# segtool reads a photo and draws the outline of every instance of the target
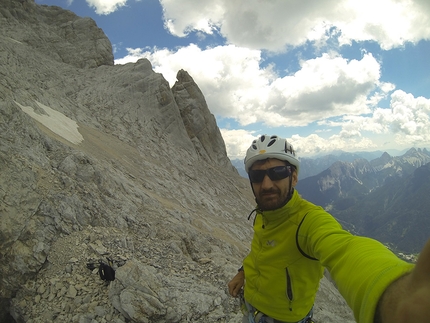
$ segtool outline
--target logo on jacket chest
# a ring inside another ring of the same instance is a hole
[[[267,246],[274,247],[276,246],[276,240],[267,240],[266,243]]]

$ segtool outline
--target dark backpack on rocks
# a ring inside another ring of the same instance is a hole
[[[99,274],[101,279],[105,281],[111,281],[115,280],[115,270],[109,265],[103,262],[100,262],[99,269]]]

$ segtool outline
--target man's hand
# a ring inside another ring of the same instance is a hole
[[[382,323],[395,323],[430,322],[430,239],[423,249],[419,257],[415,267],[411,273],[404,276],[391,284],[384,293],[379,304],[380,315]]]
[[[243,271],[239,271],[233,279],[228,283],[228,287],[230,295],[234,297],[237,297],[239,292],[244,285],[245,277],[244,271],[242,270]]]

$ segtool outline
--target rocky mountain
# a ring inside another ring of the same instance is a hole
[[[430,201],[427,194],[430,190],[430,162],[416,169],[411,175],[401,178],[392,179],[388,185],[384,185],[376,189],[365,196],[359,196],[355,198],[349,198],[350,203],[341,200],[335,203],[332,214],[342,221],[346,226],[351,228],[356,232],[375,238],[388,244],[393,249],[408,253],[418,253],[429,238],[428,228],[430,227],[430,217],[428,213],[430,206]],[[337,204],[343,204],[341,207]],[[349,207],[344,207],[349,204]]]
[[[400,156],[394,157],[390,156],[389,154],[385,153],[379,158],[370,161],[372,167],[374,167],[377,172],[386,177],[397,176],[401,177],[402,176],[411,174],[415,169],[424,165],[430,162],[430,152],[426,149],[421,149],[411,148],[404,154]]]
[[[414,224],[425,222],[428,217],[425,201],[410,205],[410,196],[400,193],[408,182],[409,177],[416,177],[415,172],[419,172],[420,167],[424,167],[430,163],[430,153],[425,149],[418,149],[412,148],[401,156],[392,157],[387,153],[376,159],[369,161],[362,159],[357,159],[352,162],[337,162],[319,174],[299,181],[297,187],[301,195],[316,204],[324,206],[348,228],[358,234],[373,237],[385,243],[391,243],[393,247],[405,252],[416,252],[421,249],[428,235],[424,226],[418,226]],[[381,196],[393,196],[392,190],[396,190],[396,200],[399,205],[410,206],[410,211],[403,207],[396,209],[404,211],[404,218],[400,222],[392,208],[387,209],[387,204],[390,198]],[[418,197],[427,193],[425,185],[418,185],[418,191],[414,192]],[[414,231],[417,235],[413,238],[404,234],[407,230],[412,236]],[[396,231],[392,227],[397,227]]]
[[[361,195],[365,195],[377,188],[394,179],[410,175],[417,168],[430,162],[430,153],[425,149],[418,149],[412,148],[401,156],[391,156],[387,153],[383,153],[379,158],[369,161],[362,158],[358,158],[351,162],[341,161],[336,161],[327,169],[316,175],[299,180],[297,187],[302,196],[319,205],[326,206],[343,199],[350,198],[354,198]]]
[[[317,175],[306,178],[299,181],[296,187],[302,196],[316,204],[326,206],[334,201],[346,198],[352,195],[361,194],[366,194],[372,189],[380,185],[379,179],[375,175],[375,171],[368,161],[364,159],[357,159],[352,162],[336,162],[326,170]]]
[[[226,284],[235,274],[248,250],[253,226],[246,218],[254,203],[248,181],[240,176],[228,158],[220,132],[198,86],[186,71],[178,71],[176,84],[171,88],[162,75],[154,72],[150,62],[143,59],[133,64],[113,65],[112,44],[92,20],[54,6],[39,6],[32,0],[2,0],[0,7],[0,231],[0,322],[116,322],[239,322],[241,317],[237,300],[228,296]],[[315,307],[315,318],[322,322],[354,322],[350,311],[334,286],[323,278]],[[100,279],[97,269],[101,260],[115,267],[115,280],[106,283]]]
[[[412,148],[400,154],[398,151],[392,151],[396,153],[396,156],[392,156],[387,152],[376,151],[368,152],[363,151],[361,152],[351,153],[340,151],[336,153],[309,158],[301,158],[301,170],[300,179],[302,179],[319,174],[324,171],[337,162],[343,162],[352,163],[356,160],[363,159],[370,161],[372,166],[379,170],[384,167],[389,168],[391,162],[398,165],[398,168],[407,167],[407,173],[410,173],[414,169],[422,165],[428,160],[429,153],[427,149],[420,149]],[[410,164],[412,168],[406,165]]]
[[[338,162],[352,162],[355,160],[362,158],[359,154],[342,152],[338,154],[331,154],[322,156],[315,158],[301,158],[300,161],[301,163],[299,179],[301,180],[305,178],[320,174],[322,172],[328,169],[329,167]]]

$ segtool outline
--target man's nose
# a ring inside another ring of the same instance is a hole
[[[266,173],[265,175],[262,182],[261,183],[262,188],[269,188],[273,186],[273,182]]]

